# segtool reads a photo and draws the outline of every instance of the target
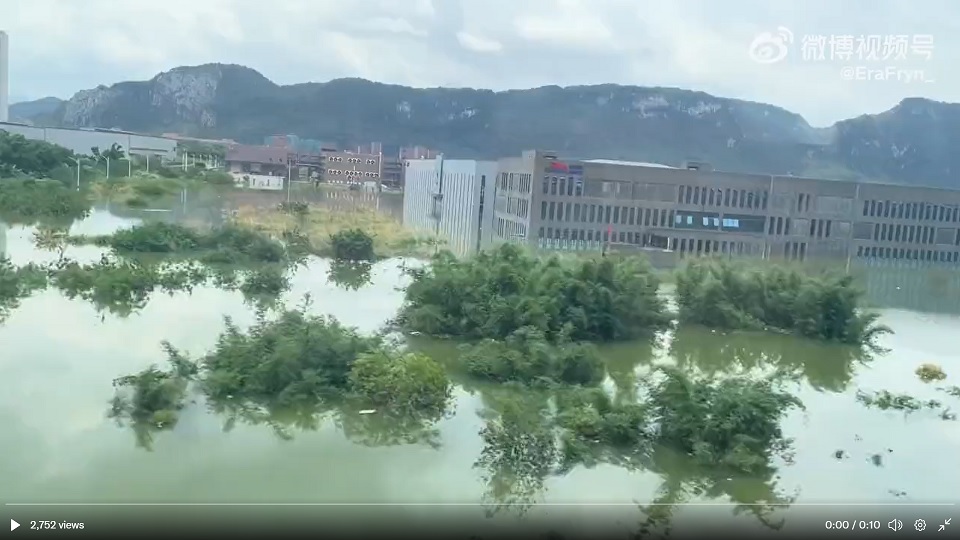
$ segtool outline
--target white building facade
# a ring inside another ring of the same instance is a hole
[[[109,149],[113,144],[119,144],[127,155],[156,156],[169,160],[177,159],[177,140],[163,137],[136,134],[131,132],[96,129],[44,128],[15,123],[0,123],[0,129],[13,134],[21,135],[28,139],[43,141],[63,147],[81,155],[91,155],[91,149],[96,146],[101,150]]]
[[[470,255],[490,245],[493,220],[493,208],[498,168],[497,161],[447,160],[440,156],[433,159],[409,160],[406,164],[403,209],[403,224],[411,229],[436,235],[447,243],[447,248],[458,255]]]

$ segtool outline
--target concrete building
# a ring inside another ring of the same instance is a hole
[[[0,123],[0,129],[13,134],[19,134],[29,139],[44,141],[64,147],[79,155],[91,155],[91,148],[109,149],[113,144],[119,144],[128,155],[158,157],[174,161],[177,157],[177,141],[173,139],[114,130],[96,129],[44,128],[15,123]]]
[[[434,159],[410,160],[406,162],[406,185],[403,201],[403,224],[412,229],[435,234],[447,242],[447,248],[459,255],[473,254],[490,244],[493,215],[492,203],[498,164],[494,161],[446,160],[441,156]]]
[[[235,174],[255,174],[288,177],[288,167],[292,166],[288,158],[288,149],[281,147],[246,145],[236,145],[228,149],[225,157],[226,171]]]
[[[375,182],[378,186],[382,175],[381,164],[382,166],[381,155],[376,154],[329,150],[323,152],[323,180],[328,183],[337,184],[363,185],[367,182]]]
[[[8,35],[4,32],[0,30],[0,123],[9,122],[9,40]]]
[[[689,163],[680,169],[657,164],[606,160],[561,160],[553,153],[529,150],[518,157],[500,159],[494,218],[495,242],[520,242],[545,249],[590,250],[654,250],[679,256],[716,254],[804,260],[808,258],[849,260],[856,257],[957,263],[960,256],[960,190],[955,190],[714,171],[707,163]]]

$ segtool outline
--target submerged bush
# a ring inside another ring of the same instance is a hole
[[[108,246],[121,253],[142,253],[200,255],[204,262],[223,264],[258,262],[271,263],[282,262],[290,259],[284,244],[260,232],[244,227],[233,225],[227,225],[207,231],[199,231],[185,226],[163,222],[152,222],[117,231],[111,235],[88,238],[75,236],[74,241],[79,243],[88,242],[103,246]]]
[[[334,258],[339,260],[354,261],[370,261],[375,259],[374,246],[374,238],[362,230],[354,228],[340,231],[330,235],[330,244]]]
[[[294,404],[313,401],[334,395],[348,387],[349,377],[354,361],[362,354],[372,352],[382,345],[380,338],[362,336],[353,329],[342,326],[336,319],[307,315],[303,309],[282,312],[276,320],[267,320],[261,315],[257,323],[246,332],[241,331],[230,319],[226,320],[227,328],[221,335],[214,350],[200,359],[206,390],[214,397],[234,396],[257,402]]]
[[[164,342],[164,347],[168,354],[171,366],[168,370],[164,371],[153,365],[136,374],[120,377],[113,381],[113,385],[116,390],[108,415],[122,425],[126,422],[131,424],[137,437],[138,445],[150,449],[154,432],[172,429],[177,423],[180,411],[184,408],[189,383],[196,374],[196,365],[188,361],[168,344]]]
[[[353,364],[350,374],[350,390],[371,405],[389,408],[393,412],[443,411],[446,407],[451,396],[451,384],[443,367],[431,358],[417,353],[400,354],[389,350],[381,349],[370,353],[361,354]]]
[[[601,382],[604,376],[604,367],[599,356],[590,344],[562,342],[555,344],[547,342],[543,333],[534,327],[524,327],[511,334],[504,341],[484,340],[477,344],[462,346],[463,353],[461,359],[469,373],[475,377],[502,382],[514,381],[526,384],[541,383],[557,383],[577,385],[592,385]]]
[[[381,422],[397,424],[388,433],[393,443],[436,440],[429,426],[445,414],[451,395],[451,384],[442,366],[429,358],[418,354],[402,354],[386,345],[379,336],[361,336],[355,329],[343,326],[334,319],[306,314],[308,303],[295,310],[285,311],[273,320],[267,320],[262,312],[250,330],[242,331],[228,318],[214,349],[196,361],[190,361],[169,344],[164,344],[171,363],[197,383],[212,409],[253,424],[269,423],[281,437],[289,438],[288,423],[314,429],[320,424],[319,416],[334,410],[341,411],[339,420],[345,432],[357,437],[372,435],[363,420],[345,412],[347,406],[379,407],[384,410],[374,410]],[[134,407],[114,407],[119,410],[137,410],[140,418],[151,418],[158,413],[164,418],[176,417],[176,394],[160,394],[157,400]],[[137,383],[145,381],[160,391],[169,377],[154,369],[122,380]]]
[[[405,303],[398,319],[406,328],[428,334],[501,339],[524,326],[536,328],[552,341],[565,332],[573,341],[606,341],[636,338],[648,330],[661,328],[669,323],[664,301],[657,293],[659,281],[647,264],[637,258],[616,258],[561,260],[555,257],[544,259],[530,255],[514,245],[506,244],[467,260],[459,260],[447,251],[434,257],[429,267],[406,270],[413,280],[406,290]]]
[[[89,213],[90,203],[83,194],[56,181],[18,180],[4,179],[0,184],[0,219],[11,224],[32,224],[38,221],[52,220],[62,220],[68,222],[86,217]]]
[[[650,416],[647,405],[630,401],[619,403],[613,401],[607,392],[599,388],[592,388],[562,393],[557,397],[558,407],[557,425],[562,429],[563,470],[570,470],[573,466],[581,464],[591,466],[603,461],[618,463],[622,460],[613,457],[618,454],[624,457],[643,454],[648,450],[650,440],[647,426]]]
[[[662,369],[665,379],[651,390],[649,403],[655,424],[655,434],[659,442],[689,454],[705,465],[719,465],[745,471],[762,469],[768,465],[772,452],[786,445],[780,426],[780,421],[787,411],[803,404],[792,395],[776,390],[770,381],[745,378],[733,378],[717,381],[693,379],[676,370]]]
[[[730,329],[769,329],[798,334],[809,338],[853,344],[871,343],[878,335],[890,332],[889,328],[876,324],[879,315],[860,310],[861,291],[855,287],[853,276],[806,275],[796,270],[772,265],[754,269],[726,261],[694,260],[677,273],[676,292],[681,320],[711,327]]]

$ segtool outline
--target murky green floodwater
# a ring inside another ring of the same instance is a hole
[[[0,329],[0,379],[5,382],[0,398],[0,488],[3,500],[22,502],[490,502],[484,469],[473,467],[482,450],[480,410],[502,401],[504,389],[483,385],[457,388],[455,414],[439,422],[438,448],[423,444],[372,446],[359,443],[376,439],[376,433],[353,433],[352,440],[330,421],[313,431],[295,431],[293,440],[281,440],[266,426],[241,425],[225,434],[222,419],[197,406],[185,410],[175,431],[158,434],[150,452],[135,447],[133,434],[104,417],[114,378],[166,360],[159,346],[164,339],[197,356],[212,347],[227,314],[246,326],[255,316],[240,294],[202,287],[191,294],[156,294],[143,311],[123,319],[97,313],[90,303],[63,298],[52,289],[25,300]],[[708,330],[686,329],[664,337],[662,345],[636,344],[605,347],[611,389],[625,396],[654,364],[675,362],[687,369],[709,374],[778,371],[807,407],[786,419],[785,432],[795,440],[795,455],[768,478],[710,478],[680,457],[663,451],[638,471],[605,464],[538,481],[525,478],[526,495],[539,502],[632,504],[653,501],[663,487],[690,491],[678,500],[750,503],[793,500],[797,503],[944,502],[958,499],[960,426],[927,410],[911,415],[867,409],[855,400],[856,389],[892,391],[951,401],[912,373],[921,362],[939,363],[950,376],[944,383],[959,385],[960,294],[954,281],[924,277],[924,271],[875,272],[868,276],[872,297],[882,307],[883,321],[897,332],[882,341],[892,352],[867,362],[853,357],[848,350],[780,336],[754,335],[725,336]],[[352,292],[326,282],[327,261],[315,260],[295,274],[285,300],[293,305],[307,292],[314,297],[313,310],[372,332],[397,311],[403,297],[397,260],[376,264],[370,285]],[[16,264],[50,258],[32,246],[30,229],[14,227],[7,230],[6,251]],[[101,234],[136,222],[100,211],[73,227],[75,233]],[[439,356],[451,356],[452,345],[415,339],[411,345]],[[72,248],[68,256],[91,261],[101,256],[98,248]],[[517,486],[500,486],[500,491],[523,492]],[[552,512],[551,506],[532,510],[532,514]],[[579,510],[563,509],[564,516],[576,516]]]

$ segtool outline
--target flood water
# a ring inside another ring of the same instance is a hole
[[[268,426],[240,424],[225,433],[224,420],[199,405],[186,408],[174,430],[157,434],[149,451],[136,446],[134,434],[105,417],[114,379],[166,361],[160,343],[166,339],[189,354],[200,355],[212,348],[229,315],[242,327],[252,323],[256,314],[240,293],[205,287],[171,295],[156,293],[144,309],[124,318],[98,312],[88,301],[67,299],[51,288],[25,300],[0,327],[0,379],[5,382],[0,398],[0,491],[5,502],[121,502],[472,503],[478,515],[498,502],[539,503],[647,504],[669,491],[674,502],[792,503],[774,514],[790,525],[791,512],[810,503],[925,503],[958,501],[960,424],[942,419],[935,411],[904,412],[869,409],[856,400],[857,390],[887,390],[945,402],[960,410],[960,401],[935,390],[939,386],[959,384],[960,287],[954,275],[938,270],[867,269],[864,274],[871,299],[895,334],[883,337],[882,345],[891,351],[871,359],[861,359],[846,349],[783,336],[733,334],[686,328],[663,336],[660,344],[638,343],[603,347],[611,390],[627,397],[656,364],[671,363],[702,374],[777,373],[806,406],[785,419],[785,435],[794,439],[793,455],[768,477],[715,478],[666,450],[641,469],[605,464],[542,477],[517,475],[509,486],[476,463],[483,450],[481,410],[498,405],[511,390],[466,382],[455,389],[455,413],[437,423],[436,444],[378,444],[374,424],[346,429],[332,421],[320,421],[317,429],[289,428],[293,438],[284,441]],[[292,289],[283,296],[287,305],[296,305],[307,292],[314,298],[310,311],[337,316],[342,322],[372,333],[395,314],[402,301],[400,260],[375,264],[369,285],[350,291],[327,281],[328,261],[315,259],[292,275]],[[16,265],[53,257],[34,248],[30,228],[8,227],[4,250]],[[139,222],[101,209],[73,227],[72,233],[101,234]],[[452,363],[456,358],[453,344],[413,338],[409,345]],[[941,383],[922,383],[913,372],[922,363],[940,364],[950,377]],[[571,518],[589,510],[538,506],[527,515],[561,514]],[[67,255],[80,260],[97,260],[100,249],[74,246]],[[538,396],[525,393],[509,397],[541,406]],[[520,519],[509,508],[497,514],[498,519]],[[760,522],[754,511],[731,519]],[[677,516],[698,512],[695,506],[679,510]]]

